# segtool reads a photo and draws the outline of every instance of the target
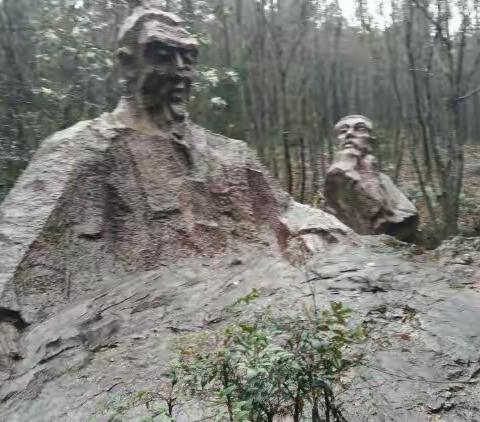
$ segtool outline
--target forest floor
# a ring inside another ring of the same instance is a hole
[[[480,236],[480,217],[477,212],[480,206],[480,191],[478,188],[480,185],[480,146],[474,145],[467,145],[464,147],[465,153],[465,165],[463,187],[463,192],[460,198],[459,221],[459,234],[467,237]],[[399,185],[402,190],[416,205],[420,213],[420,218],[421,222],[420,229],[427,233],[432,230],[430,218],[417,181],[417,177],[412,162],[406,157],[401,170],[399,181]],[[433,204],[436,209],[438,204]]]

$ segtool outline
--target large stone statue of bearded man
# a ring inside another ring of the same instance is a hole
[[[42,321],[67,304],[87,293],[93,294],[123,274],[163,267],[188,257],[226,254],[248,245],[267,245],[270,251],[288,256],[293,253],[321,248],[324,243],[352,237],[352,232],[332,216],[297,204],[271,180],[245,144],[209,132],[191,122],[186,112],[198,50],[197,41],[182,26],[182,21],[174,15],[149,7],[137,7],[120,31],[118,56],[127,91],[115,111],[94,120],[82,122],[45,140],[27,168],[0,208],[0,311],[0,331],[9,332],[7,345],[0,344],[0,376],[3,362],[15,355],[15,333],[26,324]]]

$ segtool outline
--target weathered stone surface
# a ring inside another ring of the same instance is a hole
[[[130,92],[115,111],[90,122],[83,122],[46,140],[0,210],[0,421],[108,421],[112,405],[141,391],[155,391],[162,382],[170,355],[169,341],[182,333],[194,332],[225,321],[224,307],[257,288],[263,297],[252,306],[259,308],[270,305],[288,312],[311,300],[304,269],[319,275],[314,287],[320,307],[332,300],[341,300],[355,310],[355,319],[369,327],[369,337],[362,349],[362,363],[351,373],[351,387],[337,396],[344,412],[350,421],[434,421],[478,421],[480,342],[480,296],[474,284],[474,273],[458,275],[457,264],[437,268],[407,259],[411,251],[387,238],[368,238],[361,241],[335,218],[296,203],[276,186],[243,143],[215,135],[191,123],[185,111],[191,73],[189,62],[196,52],[191,44],[174,45],[173,54],[153,68],[136,36],[124,35],[119,52]],[[152,35],[179,33],[179,21],[168,15],[143,9],[136,12],[137,19],[153,19],[165,23],[124,31],[148,39]],[[191,422],[202,417],[193,403],[177,408],[178,422]],[[140,420],[144,409],[133,406],[125,415],[126,420]],[[164,56],[162,45],[149,46],[149,54]],[[171,67],[173,59],[181,68]]]
[[[229,139],[211,133],[189,122],[185,109],[188,99],[197,45],[195,39],[181,27],[181,19],[155,9],[138,7],[126,22],[120,34],[119,55],[129,94],[114,112],[54,135],[43,143],[30,165],[0,208],[0,305],[20,311],[25,321],[37,321],[47,317],[58,308],[86,292],[96,292],[105,278],[134,271],[151,269],[188,256],[221,254],[237,241],[270,242],[272,247],[287,251],[291,242],[303,242],[306,249],[316,247],[312,235],[328,242],[356,238],[348,228],[326,214],[297,204],[278,188],[243,142]]]
[[[343,222],[360,234],[366,235],[373,234],[388,234],[403,240],[412,240],[415,236],[418,224],[418,213],[415,207],[395,185],[389,177],[379,171],[376,159],[372,154],[371,145],[371,122],[363,116],[348,116],[340,121],[335,128],[341,150],[338,154],[336,160],[328,170],[325,185],[325,196],[327,200],[327,207]]]
[[[296,261],[332,242],[358,242],[357,237],[349,228],[325,213],[296,203],[269,177],[245,143],[211,133],[191,122],[186,111],[197,53],[197,42],[181,25],[182,21],[175,16],[155,9],[138,7],[127,21],[120,34],[118,55],[127,85],[127,93],[115,111],[88,122],[82,122],[44,141],[31,163],[0,207],[0,310],[0,335],[8,340],[0,342],[0,370],[3,377],[7,376],[12,359],[23,356],[17,340],[28,325],[44,321],[87,295],[94,295],[124,275],[160,268],[192,256],[214,256],[229,253],[240,245],[268,244],[271,251]],[[21,329],[6,316],[13,312],[23,322]],[[75,345],[66,342],[69,351],[78,344],[78,334],[71,334]],[[54,353],[63,348],[52,339]]]
[[[68,421],[105,420],[112,401],[142,391],[155,391],[161,382],[169,358],[168,343],[173,337],[220,323],[225,317],[222,308],[257,287],[263,294],[256,307],[271,305],[286,311],[298,308],[309,301],[310,288],[304,283],[306,275],[268,247],[258,245],[213,258],[191,257],[165,268],[131,274],[111,282],[102,292],[79,299],[75,305],[61,311],[56,316],[26,329],[22,337],[23,360],[16,361],[11,379],[3,383],[0,392],[0,419],[11,421]],[[308,265],[309,271],[323,274],[314,284],[320,307],[332,300],[342,301],[355,310],[355,319],[369,327],[368,341],[362,348],[361,364],[352,372],[350,388],[339,395],[338,399],[349,421],[434,421],[433,415],[440,415],[442,421],[476,421],[478,414],[480,343],[480,292],[469,287],[453,288],[449,287],[450,270],[406,260],[403,252],[381,245],[378,240],[369,240],[376,248],[337,245],[314,257]],[[179,421],[190,422],[199,416],[188,407],[179,411]],[[133,409],[126,420],[139,420],[146,409]]]
[[[435,251],[435,255],[441,264],[446,265],[455,265],[455,264],[467,266],[473,264],[476,266],[480,265],[480,238],[476,237],[463,237],[459,236],[443,242]]]
[[[0,208],[2,215],[0,222],[2,262],[0,293],[2,305],[21,311],[26,321],[34,321],[48,316],[60,306],[87,292],[97,290],[105,277],[165,265],[180,258],[198,254],[213,255],[224,251],[237,241],[270,242],[273,249],[286,250],[293,239],[314,235],[328,242],[354,238],[347,228],[330,216],[295,203],[275,186],[244,144],[215,135],[191,124],[181,146],[161,134],[137,133],[129,129],[119,117],[121,110],[56,135],[43,144],[29,167]]]

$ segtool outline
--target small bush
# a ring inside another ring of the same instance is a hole
[[[178,356],[172,367],[180,394],[208,404],[210,410],[213,414],[208,420],[238,422],[271,422],[281,416],[291,416],[295,422],[308,419],[317,422],[321,420],[332,421],[346,421],[334,401],[334,387],[340,376],[352,363],[345,355],[346,348],[361,339],[363,335],[360,329],[349,327],[348,320],[351,311],[339,303],[333,302],[329,309],[321,312],[307,307],[302,311],[289,315],[273,315],[272,309],[259,313],[245,321],[239,321],[224,327],[181,338],[175,345]],[[244,300],[239,300],[230,308],[229,313],[259,296],[255,292]]]

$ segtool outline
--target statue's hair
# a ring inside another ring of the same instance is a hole
[[[341,122],[346,121],[344,120],[355,118],[364,120],[368,125],[371,130],[373,127],[373,123],[370,119],[363,115],[349,115],[343,117],[336,123],[334,127],[337,128]]]
[[[161,7],[160,0],[127,0],[130,5],[132,8],[139,7],[150,8],[154,8],[161,9]]]
[[[174,14],[168,13],[156,8],[149,8],[137,7],[129,17],[125,21],[120,30],[118,37],[120,44],[127,44],[135,40],[141,26],[146,22],[154,20],[161,22],[167,26],[174,28],[179,28],[184,21]]]
[[[144,43],[161,38],[163,42],[172,46],[189,49],[198,49],[198,41],[184,27],[185,21],[173,13],[165,12],[157,7],[145,7],[141,6],[134,9],[132,13],[121,27],[118,38],[120,47],[135,45],[139,43]]]

